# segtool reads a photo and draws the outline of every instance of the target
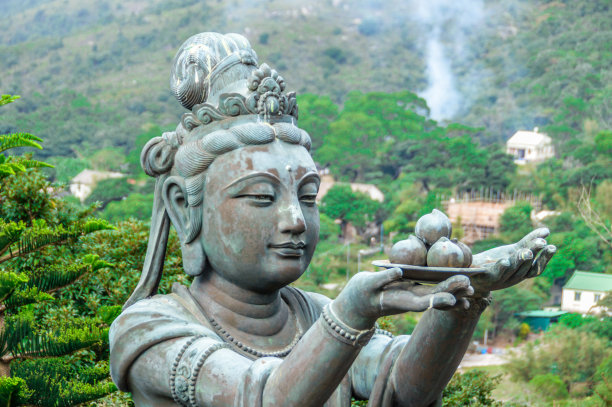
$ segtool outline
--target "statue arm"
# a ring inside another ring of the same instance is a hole
[[[481,298],[477,300],[472,299],[472,306],[468,311],[456,309],[444,311],[433,309],[426,311],[411,336],[403,335],[392,338],[381,335],[375,335],[368,345],[364,347],[351,369],[351,375],[354,398],[368,400],[372,406],[427,406],[436,405],[443,390],[458,366],[468,346],[478,319],[489,300]]]
[[[463,357],[468,347],[479,318],[489,301],[488,298],[473,299],[470,309],[466,311],[456,309],[445,311],[431,309],[425,312],[414,331],[409,342],[405,345],[399,354],[389,379],[394,392],[394,398],[399,406],[425,406],[434,405],[439,399],[443,390],[455,372]]]

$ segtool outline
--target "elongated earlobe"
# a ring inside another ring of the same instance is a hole
[[[177,176],[172,176],[165,181],[163,189],[163,198],[165,206],[171,221],[176,230],[180,240],[183,260],[183,267],[186,273],[193,276],[197,276],[203,272],[206,264],[206,256],[201,241],[196,238],[200,235],[201,229],[201,207],[189,207],[187,200],[187,196],[184,179]]]

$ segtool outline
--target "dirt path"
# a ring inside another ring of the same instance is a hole
[[[485,354],[467,353],[460,364],[459,369],[485,366],[489,366],[500,365],[508,363],[508,360],[506,359],[504,354]]]

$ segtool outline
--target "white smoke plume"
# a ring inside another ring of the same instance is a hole
[[[484,8],[483,0],[413,0],[414,12],[413,18],[422,26],[425,34],[422,38],[425,47],[427,86],[420,94],[427,102],[431,110],[430,114],[433,119],[440,120],[453,118],[461,108],[464,99],[457,87],[455,76],[452,70],[452,63],[455,58],[460,58],[467,49],[465,38],[468,31],[474,29],[483,22]]]

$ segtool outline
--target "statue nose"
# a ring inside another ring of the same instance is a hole
[[[282,211],[280,215],[279,222],[280,231],[284,233],[298,234],[302,233],[306,231],[306,226],[304,217],[300,206],[298,202],[296,202],[286,206]]]

